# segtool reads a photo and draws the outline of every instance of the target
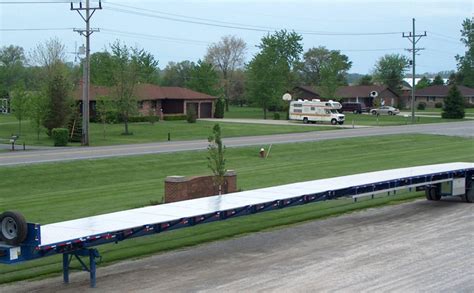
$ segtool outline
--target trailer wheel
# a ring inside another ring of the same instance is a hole
[[[336,119],[332,119],[331,122],[332,125],[336,125],[337,124],[337,120]]]
[[[304,117],[303,119],[303,123],[306,124],[308,124],[309,121],[307,117]]]
[[[17,212],[8,211],[0,215],[0,240],[4,241],[7,245],[17,245],[21,243],[26,239],[27,235],[27,223],[23,215]]]
[[[466,202],[470,203],[474,203],[474,181],[471,181],[469,185],[466,189],[466,191],[464,195],[463,194],[462,199]]]
[[[425,193],[427,200],[439,201],[441,198],[441,194],[439,188],[435,186],[430,186],[432,187],[428,187],[425,189]]]

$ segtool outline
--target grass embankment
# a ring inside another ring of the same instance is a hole
[[[174,154],[151,155],[110,159],[81,161],[0,168],[0,210],[19,210],[31,221],[43,224],[144,206],[152,200],[159,200],[163,197],[164,178],[169,175],[193,175],[208,174],[205,151]],[[426,135],[398,135],[373,138],[344,139],[320,142],[274,145],[269,158],[265,160],[258,158],[258,148],[252,147],[227,149],[227,167],[237,170],[238,175],[238,186],[245,190],[296,182],[392,168],[456,161],[474,161],[474,139]],[[141,256],[243,234],[338,214],[364,208],[391,203],[419,196],[419,194],[408,194],[404,196],[390,197],[353,203],[349,200],[340,200],[313,204],[203,225],[147,237],[129,240],[116,245],[105,245],[98,248],[104,255],[104,264],[128,258]],[[58,274],[61,270],[60,257],[49,257],[43,259],[13,266],[0,265],[0,284],[50,274]]]
[[[103,136],[103,124],[90,123],[90,142],[91,146],[96,146],[143,143],[166,141],[168,140],[168,133],[170,133],[171,141],[184,140],[207,139],[212,130],[215,122],[199,121],[191,124],[184,121],[161,121],[153,125],[149,123],[130,123],[129,128],[133,135],[122,135],[124,128],[123,124],[106,124],[106,137]],[[224,137],[232,137],[265,135],[325,130],[335,128],[327,127],[309,128],[296,125],[274,125],[252,124],[224,123],[220,122],[222,131]],[[22,133],[17,143],[22,144],[24,140],[27,145],[53,146],[53,141],[42,131],[38,141],[37,136],[27,122],[23,122]],[[12,133],[18,133],[18,124],[14,123],[0,124],[0,138],[9,138]],[[80,145],[78,143],[69,145]]]

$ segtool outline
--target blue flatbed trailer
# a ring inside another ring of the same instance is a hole
[[[71,259],[77,259],[85,270],[89,272],[91,288],[96,286],[96,259],[100,257],[96,246],[159,233],[190,226],[294,206],[345,197],[357,198],[387,192],[395,193],[402,189],[424,189],[428,200],[439,200],[445,196],[460,196],[465,202],[474,202],[474,163],[449,163],[379,171],[297,183],[184,201],[140,208],[45,225],[24,222],[23,238],[20,243],[11,243],[18,236],[20,225],[16,226],[21,221],[14,212],[6,212],[0,216],[0,236],[10,244],[0,241],[0,264],[14,264],[58,254],[63,254],[63,278],[65,283],[69,283],[69,270]],[[81,258],[88,258],[88,265]]]

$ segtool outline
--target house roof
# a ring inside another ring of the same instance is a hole
[[[212,96],[185,88],[177,87],[161,87],[156,85],[148,84],[138,84],[135,88],[135,95],[139,101],[144,100],[158,100],[167,99],[190,100],[202,100],[217,99],[217,97]],[[113,88],[109,87],[101,86],[91,86],[89,99],[92,101],[96,100],[99,96],[113,96]],[[76,88],[73,94],[75,100],[82,100],[82,85]]]
[[[415,96],[433,96],[446,97],[452,85],[447,86],[443,85],[435,85],[420,89],[415,91]],[[461,93],[462,97],[474,97],[474,88],[464,87],[466,86],[457,85],[457,87]]]
[[[379,94],[387,90],[391,92],[398,97],[398,95],[386,86],[374,85],[363,85],[359,86],[342,86],[338,88],[335,95],[341,98],[364,97],[369,97],[372,91],[377,91]],[[300,86],[296,87],[306,91],[312,93],[316,95],[320,95],[320,88],[316,87],[308,86]]]

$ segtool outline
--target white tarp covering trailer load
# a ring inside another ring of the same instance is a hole
[[[21,214],[14,212],[4,212],[0,217],[0,264],[12,264],[57,254],[63,254],[63,277],[66,284],[69,280],[69,265],[73,258],[89,257],[89,267],[84,261],[79,262],[90,274],[91,286],[94,287],[96,282],[96,260],[99,256],[98,250],[92,247],[107,243],[120,241],[132,238],[159,233],[174,229],[277,209],[343,197],[351,197],[355,198],[404,189],[424,189],[428,200],[439,200],[443,197],[456,196],[467,202],[474,202],[474,163],[448,163],[442,164],[387,170],[290,184],[184,201],[123,211],[44,225],[27,223]]]
[[[299,100],[290,102],[289,115],[289,120],[295,120],[302,121],[306,124],[312,122],[310,123],[323,122],[328,122],[334,125],[338,124],[342,125],[345,120],[345,115],[338,112],[343,106],[338,102],[330,100],[328,101],[321,101],[318,99],[314,99],[310,101],[308,100]]]

